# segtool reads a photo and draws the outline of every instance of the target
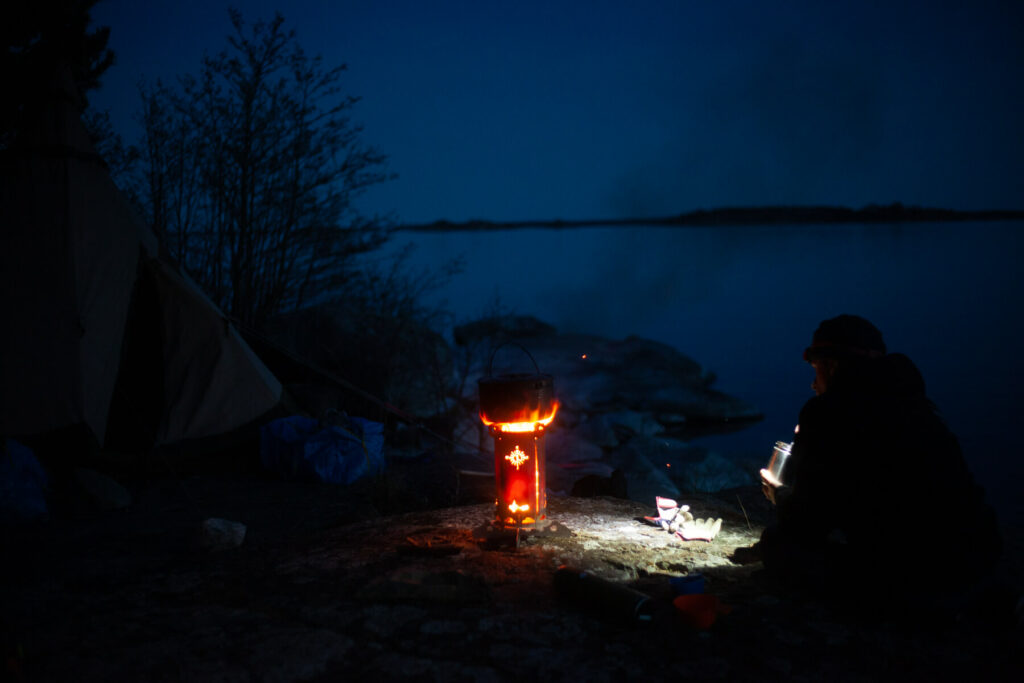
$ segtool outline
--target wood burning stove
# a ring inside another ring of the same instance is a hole
[[[544,441],[545,429],[553,420],[559,403],[554,399],[553,376],[540,372],[536,362],[526,349],[516,344],[527,354],[534,365],[535,373],[513,373],[494,376],[492,372],[495,350],[492,354],[487,376],[478,381],[481,420],[487,425],[494,440],[495,452],[496,506],[495,525],[507,528],[541,528],[547,525],[546,476]]]

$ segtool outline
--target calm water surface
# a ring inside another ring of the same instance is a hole
[[[895,225],[835,225],[686,228],[637,227],[509,230],[468,233],[399,233],[394,244],[415,243],[414,263],[427,266],[462,255],[466,268],[436,295],[461,323],[492,311],[496,300],[510,312],[533,315],[563,330],[619,338],[634,334],[671,344],[718,375],[717,388],[751,401],[765,413],[765,421],[736,434],[708,439],[707,445],[734,457],[767,457],[775,439],[789,439],[801,405],[809,397],[813,372],[800,356],[820,320],[845,312],[866,316],[882,330],[890,350],[907,353],[923,371],[930,394],[959,438],[977,477],[997,505],[1016,518],[1023,508],[1017,491],[1024,479],[1018,424],[1022,424],[1024,365],[1024,283],[1018,263],[1024,254],[1024,222],[966,223]]]

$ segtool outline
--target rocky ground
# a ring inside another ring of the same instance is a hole
[[[344,488],[280,481],[261,475],[151,479],[130,484],[133,504],[120,511],[64,513],[39,526],[4,532],[2,618],[6,678],[27,681],[287,681],[310,680],[442,681],[795,680],[1021,680],[1021,631],[993,632],[977,622],[942,623],[902,614],[881,603],[854,615],[774,588],[760,577],[760,563],[734,564],[731,553],[757,539],[766,510],[755,488],[686,499],[698,517],[723,517],[723,530],[713,542],[682,542],[642,520],[655,506],[614,498],[551,497],[550,512],[560,533],[522,535],[518,548],[511,537],[484,533],[494,508],[466,486],[445,507],[389,514],[403,506],[394,491],[401,472],[394,471],[389,493],[371,485]],[[556,588],[556,570],[565,564],[653,597],[653,619],[638,623],[622,598],[601,590],[572,595]],[[702,573],[706,590],[722,605],[709,629],[695,629],[672,605],[671,577]],[[198,541],[199,522],[211,516],[245,522],[248,531],[241,546],[218,551],[203,550]],[[407,471],[405,481],[431,486],[430,463]],[[952,546],[928,561],[928,571],[951,562]]]
[[[255,463],[253,443],[205,474],[187,474],[179,453],[153,454],[114,477],[70,466],[51,480],[53,498],[48,521],[0,529],[0,631],[5,679],[16,681],[484,681],[755,680],[1023,680],[1021,629],[996,629],[978,615],[941,619],[877,600],[842,610],[770,582],[759,562],[739,563],[735,551],[755,543],[772,512],[752,478],[762,461],[734,463],[689,442],[703,431],[736,429],[760,417],[757,408],[713,389],[714,375],[674,349],[636,337],[617,341],[563,334],[529,317],[486,321],[456,329],[456,341],[471,361],[450,421],[460,456],[419,428],[390,434],[386,473],[345,486],[280,480]],[[489,532],[494,496],[491,445],[476,413],[475,381],[489,370],[498,331],[529,345],[529,356],[511,346],[511,370],[525,362],[557,376],[558,426],[547,434],[550,530],[514,535]],[[655,513],[654,495],[668,495],[691,505],[694,516],[724,520],[715,540],[683,542],[642,519]],[[671,580],[700,575],[712,609],[697,615],[676,609]],[[322,417],[340,406],[340,390],[291,386],[307,413]],[[200,529],[211,518],[245,525],[243,542],[211,549]],[[961,558],[953,540],[922,561],[922,572],[948,572],[953,585]],[[1020,587],[1024,532],[1008,525],[1006,575]]]

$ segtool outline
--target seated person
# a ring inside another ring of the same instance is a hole
[[[762,474],[764,494],[776,505],[777,521],[766,529],[757,547],[769,573],[800,585],[856,599],[856,589],[913,598],[947,593],[950,585],[974,585],[991,571],[1002,550],[996,520],[966,465],[957,440],[926,396],[923,378],[908,357],[887,352],[881,333],[866,319],[843,314],[821,323],[803,357],[815,369],[814,396],[802,408],[791,452],[778,480]]]

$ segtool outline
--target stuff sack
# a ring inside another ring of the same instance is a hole
[[[0,450],[0,523],[14,524],[27,522],[47,517],[48,512],[46,497],[48,481],[45,471],[31,449],[12,439],[5,439]]]

